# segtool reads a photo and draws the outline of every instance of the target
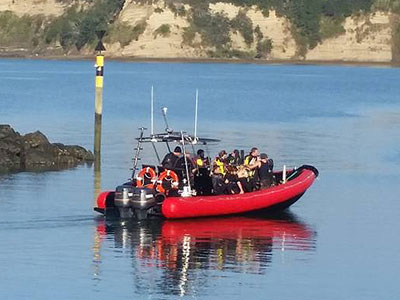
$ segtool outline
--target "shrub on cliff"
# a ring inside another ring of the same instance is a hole
[[[86,9],[79,8],[77,5],[71,7],[61,16],[53,20],[47,27],[45,37],[47,44],[56,41],[60,42],[64,49],[68,49],[71,45],[75,45],[78,50],[79,50],[86,45],[93,43],[96,39],[96,31],[101,30],[107,30],[115,17],[123,7],[125,0],[99,0],[94,2],[90,1],[89,2],[94,3]]]
[[[266,39],[258,41],[256,48],[257,53],[256,57],[259,58],[267,58],[268,56],[271,52],[273,47],[272,40],[268,38],[266,38]]]
[[[110,26],[105,39],[106,42],[111,43],[119,42],[122,47],[129,45],[131,41],[135,38],[137,34],[136,33],[133,26],[132,26],[128,24],[130,23],[117,21]]]
[[[211,14],[209,10],[199,9],[194,9],[192,17],[192,23],[196,31],[200,33],[204,45],[214,47],[218,49],[225,47],[231,40],[229,35],[230,29],[230,22],[226,15],[221,13]]]
[[[26,48],[36,47],[41,39],[41,31],[42,25],[45,19],[42,15],[30,16],[26,15],[19,17],[12,12],[8,11],[0,12],[0,46],[5,46],[28,47]]]
[[[171,32],[170,25],[168,24],[163,24],[155,30],[153,34],[155,39],[158,35],[159,35],[163,37],[168,37]]]
[[[254,42],[254,37],[253,35],[254,33],[252,20],[247,16],[245,12],[241,10],[239,12],[236,17],[231,20],[231,26],[233,30],[236,30],[240,32],[244,39],[246,44],[249,46]]]

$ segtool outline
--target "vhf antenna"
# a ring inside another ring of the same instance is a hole
[[[172,133],[173,131],[173,130],[169,128],[167,117],[167,113],[168,109],[167,107],[162,107],[162,112],[164,120],[166,126],[165,131],[168,133]]]
[[[197,142],[197,132],[198,116],[198,100],[199,96],[198,93],[198,89],[196,89],[196,93],[195,106],[195,116],[194,133],[194,141],[191,143],[196,144]]]

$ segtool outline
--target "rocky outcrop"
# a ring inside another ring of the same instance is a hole
[[[59,143],[50,143],[46,136],[39,131],[22,135],[17,132],[9,125],[0,125],[0,171],[7,171],[11,170],[22,171],[26,170],[63,169],[76,166],[81,163],[90,162],[94,160],[93,154],[89,151],[80,146],[73,145],[66,145]]]

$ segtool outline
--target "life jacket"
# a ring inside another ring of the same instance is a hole
[[[202,159],[201,158],[197,158],[195,162],[198,167],[203,167],[204,163]]]
[[[240,163],[240,159],[239,157],[235,157],[231,155],[229,155],[227,159],[229,165],[234,166],[238,166]]]
[[[225,176],[226,172],[224,164],[219,158],[216,158],[215,161],[215,163],[219,168],[222,175]]]
[[[207,158],[203,158],[199,156],[197,156],[194,161],[194,162],[196,166],[201,168],[206,167],[207,167],[208,163],[207,162]]]
[[[248,166],[254,164],[256,161],[256,157],[250,156],[252,155],[248,155],[245,157],[244,164],[246,166]],[[255,173],[255,169],[247,171],[250,178],[254,177]]]

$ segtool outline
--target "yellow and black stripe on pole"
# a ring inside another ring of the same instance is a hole
[[[95,160],[100,159],[101,141],[101,134],[102,112],[102,98],[103,94],[104,72],[104,56],[100,54],[96,56],[96,72],[95,87],[96,91],[95,100],[95,133],[94,150]]]

